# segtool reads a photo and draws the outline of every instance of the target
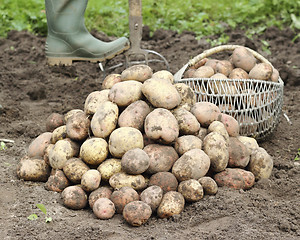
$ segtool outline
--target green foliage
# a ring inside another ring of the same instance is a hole
[[[52,221],[52,218],[47,216],[47,212],[46,207],[42,204],[36,204],[36,205],[42,212],[45,216],[45,222],[48,223]],[[32,214],[27,217],[30,220],[34,220],[38,219],[38,216],[36,214]]]
[[[295,161],[299,161],[300,159],[300,148],[298,148],[298,151],[294,159]]]
[[[1,141],[0,144],[0,150],[6,150],[7,148],[6,144],[4,143],[6,142]]]

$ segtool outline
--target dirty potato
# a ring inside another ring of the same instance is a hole
[[[174,147],[177,152],[180,156],[182,155],[189,150],[197,148],[200,149],[202,148],[202,140],[196,136],[192,135],[185,135],[178,137],[175,142]]]
[[[151,207],[153,213],[156,210],[160,204],[161,201],[163,196],[163,192],[162,188],[156,185],[155,185],[147,187],[145,190],[144,190],[141,192],[140,197],[141,201],[145,202],[146,203]]]
[[[109,89],[105,89],[107,90],[95,91],[90,93],[87,97],[85,101],[84,108],[84,112],[88,115],[93,115],[97,110],[100,104],[106,101],[109,101],[108,97],[109,91]]]
[[[174,77],[172,73],[166,70],[162,70],[155,72],[152,76],[152,78],[165,79],[171,81],[169,82],[173,84],[174,82]]]
[[[59,113],[53,113],[49,115],[46,120],[46,130],[47,132],[51,132],[58,127],[64,125],[65,123],[64,115],[63,115]]]
[[[26,181],[35,181],[46,182],[50,174],[50,169],[49,165],[46,164],[44,160],[37,158],[27,158],[29,159],[24,159],[19,162],[17,166],[17,176],[21,179],[25,180]]]
[[[109,185],[115,189],[119,189],[126,186],[129,187],[131,187],[136,190],[143,190],[147,185],[146,180],[144,176],[140,174],[138,175],[130,175],[123,172],[121,172],[114,174],[109,180]]]
[[[197,119],[203,127],[207,127],[214,121],[218,120],[218,118],[221,113],[220,109],[214,104],[209,102],[198,102],[194,104],[191,109],[191,113],[194,114]]]
[[[104,186],[102,186],[98,188],[90,193],[88,198],[88,202],[91,209],[93,209],[93,206],[96,201],[100,198],[106,198],[110,199],[112,193],[112,189],[110,187]]]
[[[235,137],[230,137],[228,146],[229,156],[228,167],[233,167],[244,168],[248,165],[250,158],[250,153],[246,146],[239,140]]]
[[[218,186],[214,179],[208,176],[204,176],[199,179],[198,180],[202,187],[203,187],[204,193],[206,195],[215,195],[218,191]]]
[[[149,180],[149,186],[159,186],[163,191],[163,193],[165,193],[169,191],[177,191],[178,183],[177,179],[176,178],[171,172],[159,172],[152,175]]]
[[[46,183],[45,184],[45,189],[47,189],[49,191],[61,192],[67,187],[71,184],[65,175],[62,170],[56,169],[52,169],[51,174]]]
[[[87,195],[81,187],[74,185],[76,186],[69,186],[65,188],[61,194],[63,205],[67,207],[68,208],[75,210],[83,209],[87,204]]]
[[[107,159],[100,164],[97,169],[100,173],[101,175],[101,179],[104,181],[108,181],[112,175],[113,176],[116,173],[118,173],[122,171],[121,163],[121,159],[114,158],[110,158],[108,159]]]
[[[66,123],[66,130],[67,136],[71,139],[76,141],[80,141],[84,140],[89,136],[90,122],[88,116],[84,113],[79,112],[73,115],[69,118],[68,119]]]
[[[97,199],[93,206],[92,210],[96,217],[102,220],[104,220],[109,219],[113,217],[115,213],[115,206],[113,202],[110,199],[106,198],[101,198]]]
[[[203,188],[201,184],[195,179],[191,179],[183,181],[178,185],[178,192],[180,192],[183,196],[186,202],[195,202],[200,200],[203,198],[204,194]]]
[[[189,111],[183,108],[179,108],[174,111],[173,110],[173,115],[174,115],[178,122],[179,130],[180,135],[195,135],[199,132],[200,126],[200,124],[195,116]]]
[[[141,82],[143,82],[148,79],[152,77],[153,73],[153,70],[148,65],[142,64],[137,64],[139,65],[134,65],[127,68],[121,73],[121,79],[122,81],[133,80]]]
[[[27,154],[29,158],[43,158],[45,151],[45,150],[50,143],[51,143],[52,133],[50,132],[45,132],[41,134],[32,141],[28,147]]]
[[[164,195],[160,204],[157,210],[157,213],[158,217],[163,218],[167,218],[172,216],[173,215],[179,215],[184,209],[185,204],[185,200],[182,194],[176,191],[170,191],[165,194]]]
[[[249,163],[248,170],[252,172],[254,175],[256,180],[264,179],[265,178],[269,178],[271,175],[273,167],[273,160],[272,158],[264,148],[260,147],[258,148],[252,152]]]
[[[256,63],[256,59],[252,53],[246,48],[242,46],[241,47],[237,47],[233,52],[231,58],[233,63],[235,67],[240,68],[241,68],[247,72],[248,72],[254,67]]]
[[[83,174],[81,178],[81,186],[86,192],[90,192],[98,188],[100,184],[101,180],[101,176],[100,172],[95,169],[90,169]]]
[[[122,213],[124,218],[130,225],[135,226],[140,226],[145,223],[146,223],[149,218],[151,217],[152,213],[151,207],[146,203],[142,201],[135,201],[128,203],[124,208]]]
[[[146,171],[148,168],[150,164],[150,159],[147,153],[141,149],[139,148],[135,148],[127,151],[122,157],[121,162],[122,170],[129,174],[133,174],[134,175],[140,174]]]
[[[75,157],[73,158],[69,158],[71,159],[67,160],[63,168],[63,171],[67,178],[73,183],[77,184],[81,182],[81,179],[84,173],[91,169],[79,158],[75,158]]]
[[[102,83],[101,88],[102,90],[109,89],[115,84],[119,82],[121,82],[121,74],[117,74],[113,73],[114,74],[110,74],[105,77]]]

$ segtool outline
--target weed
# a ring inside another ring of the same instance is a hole
[[[295,161],[299,161],[300,159],[300,148],[298,148],[298,151],[294,159]]]
[[[6,144],[4,143],[6,142],[1,141],[0,144],[0,150],[6,150],[7,148]]]
[[[45,216],[45,222],[48,223],[52,221],[52,218],[47,216],[47,212],[46,207],[42,204],[36,204],[36,205],[42,212]],[[38,219],[38,218],[37,214],[32,214],[29,216],[28,217],[29,220],[34,220]]]

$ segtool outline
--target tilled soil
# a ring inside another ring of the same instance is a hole
[[[285,84],[283,112],[289,118],[290,122],[282,114],[278,126],[270,137],[259,144],[267,150],[274,160],[274,168],[270,179],[257,182],[253,188],[247,191],[242,191],[220,188],[216,196],[206,196],[199,202],[186,204],[185,210],[179,215],[166,219],[158,219],[154,214],[144,226],[131,228],[119,214],[109,220],[98,220],[89,208],[76,211],[65,208],[61,203],[60,194],[44,190],[44,183],[36,182],[25,182],[16,178],[16,166],[21,157],[23,157],[30,142],[41,133],[45,132],[45,120],[53,112],[63,113],[76,108],[83,109],[84,100],[90,92],[100,89],[104,75],[96,63],[78,62],[69,67],[49,67],[46,63],[44,51],[45,38],[25,32],[12,31],[6,39],[0,39],[0,124],[0,138],[11,139],[15,143],[6,143],[7,149],[0,151],[0,239],[7,239],[283,239],[300,239],[300,204],[300,162],[294,161],[299,145],[300,114],[300,40],[291,41],[297,33],[289,29],[270,28],[261,36],[248,39],[241,30],[227,30],[230,37],[229,44],[237,44],[249,47],[262,54],[278,69]],[[211,47],[204,39],[196,40],[194,34],[190,32],[179,33],[158,29],[151,38],[145,29],[141,47],[156,51],[163,55],[170,64],[170,71],[175,74],[188,60]],[[46,205],[48,216],[52,217],[51,223],[45,223],[45,218],[36,206],[37,202]],[[261,39],[267,41],[271,55],[264,53]],[[101,33],[93,33],[104,41],[113,39]],[[124,57],[118,56],[108,64],[123,62]],[[34,212],[40,217],[34,221],[26,218]],[[162,67],[158,64],[153,66],[154,71]],[[112,72],[121,73],[121,67]]]

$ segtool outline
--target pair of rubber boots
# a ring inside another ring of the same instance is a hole
[[[130,46],[128,39],[124,37],[118,39],[111,42],[103,42],[92,36],[86,28],[84,21],[84,15],[87,5],[88,0],[45,0],[46,14],[47,18],[48,32],[45,48],[46,55],[49,65],[71,65],[73,61],[85,61],[96,62],[103,61],[107,59],[110,59],[128,49]]]

